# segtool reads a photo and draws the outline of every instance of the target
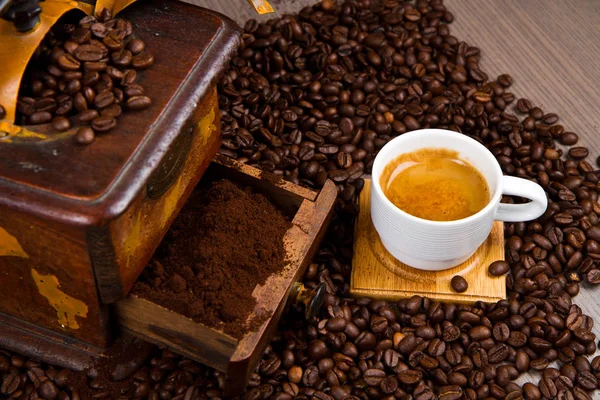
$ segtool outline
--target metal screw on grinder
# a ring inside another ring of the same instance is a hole
[[[297,306],[304,303],[305,316],[306,320],[312,320],[317,314],[324,302],[326,291],[326,284],[321,283],[312,289],[308,289],[300,282],[295,282],[289,296],[291,303]]]

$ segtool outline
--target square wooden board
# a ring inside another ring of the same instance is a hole
[[[435,272],[418,270],[398,261],[385,249],[372,223],[370,211],[370,194],[371,180],[367,179],[359,198],[360,212],[356,223],[350,292],[354,295],[391,300],[397,300],[417,295],[444,302],[471,304],[477,301],[494,302],[506,298],[506,277],[493,277],[487,273],[488,265],[497,260],[504,260],[504,243],[503,222],[496,221],[488,238],[475,254],[462,264],[449,270]],[[460,293],[453,292],[449,284],[454,275],[462,275],[469,284],[467,291]]]

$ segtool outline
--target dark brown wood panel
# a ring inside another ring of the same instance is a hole
[[[107,347],[109,332],[107,328],[108,310],[99,301],[94,274],[92,269],[83,231],[70,227],[53,224],[49,225],[44,221],[19,213],[10,212],[0,207],[0,312],[72,338],[75,338],[101,348]]]

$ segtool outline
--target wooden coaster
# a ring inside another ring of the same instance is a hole
[[[439,301],[469,304],[479,301],[494,302],[506,298],[506,277],[493,277],[488,274],[487,268],[493,261],[504,260],[504,243],[503,222],[496,221],[488,238],[470,258],[459,266],[443,271],[424,271],[413,268],[395,259],[384,247],[372,223],[370,211],[370,194],[371,180],[365,180],[365,184],[359,198],[360,212],[356,223],[353,260],[350,291],[353,295],[395,300],[418,295]],[[451,289],[450,282],[454,275],[462,275],[467,281],[469,286],[466,292],[456,293]]]

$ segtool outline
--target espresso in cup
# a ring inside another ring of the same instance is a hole
[[[475,167],[468,162],[460,158],[458,152],[443,148],[424,148],[417,151],[402,154],[386,165],[381,175],[380,184],[386,197],[397,207],[407,213],[419,218],[435,221],[451,221],[463,219],[475,214],[482,210],[490,202],[490,190],[484,177]]]
[[[543,214],[547,206],[546,194],[539,185],[529,180],[503,175],[499,164],[494,156],[485,146],[473,139],[455,132],[437,129],[424,129],[405,133],[391,140],[380,150],[373,163],[370,208],[373,225],[383,245],[392,256],[403,263],[415,268],[434,271],[454,267],[469,258],[486,239],[490,233],[495,220],[510,222],[526,221],[537,218]],[[527,204],[501,204],[503,194],[531,199]]]

